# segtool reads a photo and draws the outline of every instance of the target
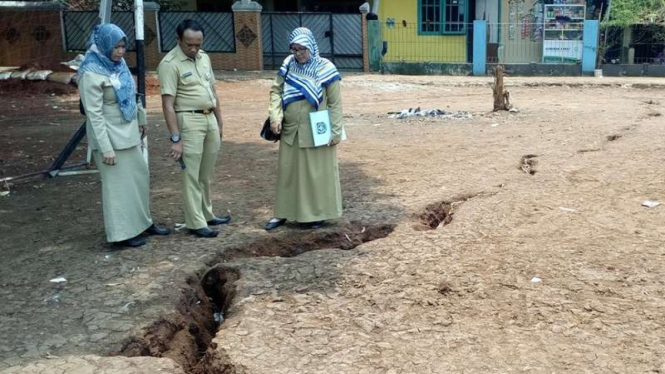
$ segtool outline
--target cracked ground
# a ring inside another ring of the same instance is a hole
[[[153,238],[141,249],[119,250],[104,243],[100,185],[97,175],[68,176],[13,185],[9,196],[0,196],[0,373],[524,373],[665,373],[665,294],[664,207],[641,207],[644,200],[665,200],[662,139],[665,135],[665,81],[656,79],[507,78],[506,84],[518,112],[492,113],[490,78],[420,77],[346,74],[342,83],[347,141],[340,146],[339,155],[345,214],[314,234],[292,225],[267,234],[261,227],[271,217],[276,175],[277,146],[257,137],[266,114],[271,73],[257,74],[221,74],[218,86],[225,118],[224,143],[213,186],[215,208],[234,217],[215,240],[196,239],[180,231],[167,238]],[[0,119],[0,178],[44,169],[81,122],[77,96],[5,91]],[[154,220],[171,226],[182,221],[178,168],[166,155],[169,143],[154,86],[148,101],[151,156],[151,208]],[[388,113],[412,107],[471,112],[472,119],[388,118]],[[198,281],[213,271],[209,287],[224,286],[219,295],[205,294]],[[212,302],[224,310],[224,321],[219,327],[214,324]],[[85,158],[84,144],[73,154],[72,163]],[[63,276],[67,282],[49,282]],[[525,173],[524,159],[531,160]]]

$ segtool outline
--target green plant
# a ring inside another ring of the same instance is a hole
[[[611,0],[610,13],[609,20],[602,22],[609,26],[628,26],[636,24],[665,23],[665,0]]]

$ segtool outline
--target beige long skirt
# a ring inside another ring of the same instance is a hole
[[[275,217],[304,223],[339,218],[342,214],[342,202],[336,146],[312,148],[298,148],[298,136],[297,134],[292,147],[285,142],[280,142],[279,153],[277,193],[275,208]]]
[[[118,242],[132,238],[140,234],[152,225],[149,207],[149,170],[141,154],[140,147],[136,146],[132,148],[123,150],[115,150],[116,158],[116,165],[107,165],[102,162],[102,154],[98,151],[94,151],[93,155],[102,180],[102,189],[104,224],[108,242]]]

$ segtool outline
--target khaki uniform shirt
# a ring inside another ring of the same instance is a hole
[[[157,71],[160,83],[160,91],[161,95],[169,95],[174,96],[174,108],[176,112],[182,111],[201,110],[216,108],[217,100],[215,96],[214,85],[215,80],[210,59],[208,55],[201,49],[197,55],[195,60],[186,56],[179,46],[176,46],[163,58],[158,67]]]
[[[137,116],[131,121],[126,121],[123,117],[110,78],[91,72],[86,72],[78,79],[78,86],[81,98],[87,116],[86,129],[89,144],[92,150],[99,150],[104,153],[114,150],[121,150],[131,148],[140,144],[140,138],[139,125],[146,125],[145,109],[138,103]]]

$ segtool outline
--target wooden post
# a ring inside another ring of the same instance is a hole
[[[494,70],[494,83],[492,87],[493,91],[494,101],[494,106],[493,111],[498,111],[503,110],[507,111],[511,109],[510,98],[509,92],[504,90],[504,83],[503,79],[505,70],[503,66],[499,64]]]

